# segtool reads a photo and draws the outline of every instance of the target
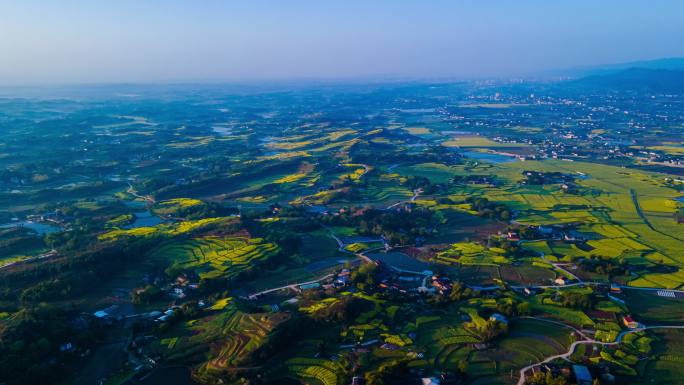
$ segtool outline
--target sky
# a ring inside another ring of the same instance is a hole
[[[684,1],[678,0],[556,0],[245,0],[0,0],[0,85],[94,83],[134,83],[322,79],[465,79],[528,76],[554,69],[669,57],[684,57]]]

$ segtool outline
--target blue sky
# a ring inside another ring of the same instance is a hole
[[[282,0],[278,1],[256,0],[120,0],[112,1],[90,0],[0,0],[0,84],[202,81],[218,80],[233,81],[280,79],[325,78],[331,79],[404,77],[409,78],[451,78],[460,79],[528,75],[551,69],[684,55],[684,2],[680,0],[525,1],[357,0]]]

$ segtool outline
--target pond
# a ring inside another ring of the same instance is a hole
[[[483,161],[496,164],[503,163],[507,163],[517,161],[517,158],[513,156],[500,154],[491,153],[474,151],[466,151],[462,153],[466,157]]]
[[[432,270],[431,264],[415,259],[404,253],[398,252],[392,252],[382,253],[378,253],[368,254],[368,256],[374,260],[378,260],[388,265],[404,270],[408,270],[421,272],[425,270]]]
[[[62,230],[59,226],[49,224],[41,223],[30,221],[19,221],[21,222],[16,222],[0,225],[0,229],[7,228],[18,227],[22,227],[27,228],[35,232],[41,236],[48,234],[59,232]]]
[[[350,261],[351,260],[343,260],[330,258],[322,260],[312,262],[305,266],[305,269],[310,272],[314,272],[326,269],[337,266],[341,266]]]
[[[675,198],[675,201],[682,203],[684,203],[684,196],[680,196],[682,197]]]
[[[150,227],[158,225],[162,222],[161,218],[160,218],[153,214],[148,210],[144,211],[134,213],[135,221],[131,224],[124,226],[125,229],[130,229],[144,227]]]

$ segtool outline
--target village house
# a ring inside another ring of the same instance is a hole
[[[507,239],[510,241],[514,241],[515,242],[520,241],[520,237],[518,233],[515,231],[508,231],[507,235]]]
[[[452,284],[451,280],[445,277],[433,276],[432,277],[432,285],[439,293],[443,295],[451,291],[453,285]]]
[[[628,328],[631,329],[636,329],[640,327],[640,324],[633,319],[630,315],[625,315],[622,320],[624,325]]]

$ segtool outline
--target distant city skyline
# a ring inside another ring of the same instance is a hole
[[[298,0],[228,1],[210,0],[195,2],[175,0],[119,1],[82,0],[50,1],[0,1],[0,85],[36,85],[40,84],[235,81],[316,79],[379,79],[394,78],[421,79],[465,79],[530,76],[558,69],[670,57],[684,56],[684,3],[675,0],[635,1],[631,0],[579,1],[407,1],[326,1]]]

